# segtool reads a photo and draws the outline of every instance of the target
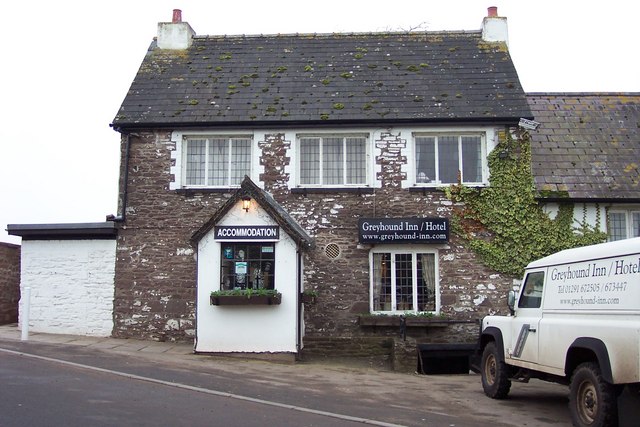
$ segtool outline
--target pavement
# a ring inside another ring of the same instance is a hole
[[[21,330],[14,324],[0,326],[0,356],[6,352],[72,364],[83,368],[94,367],[98,370],[128,375],[135,379],[153,378],[167,384],[181,384],[226,394],[230,397],[260,399],[267,395],[275,404],[360,417],[366,425],[372,420],[381,420],[379,425],[432,426],[532,426],[570,426],[567,404],[567,387],[532,380],[529,384],[514,383],[508,399],[499,401],[487,398],[482,391],[479,375],[473,373],[460,375],[424,375],[399,373],[341,363],[323,362],[280,362],[194,354],[192,344],[29,332],[28,340],[21,340]]]
[[[25,343],[29,342],[45,344],[51,344],[82,347],[88,349],[94,349],[104,351],[110,351],[123,354],[143,354],[148,353],[160,356],[164,355],[172,359],[181,356],[193,356],[193,344],[187,343],[179,343],[163,342],[129,339],[119,339],[107,337],[99,337],[29,332]],[[0,325],[0,340],[22,341],[22,332],[18,324]]]

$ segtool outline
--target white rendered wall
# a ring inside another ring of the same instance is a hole
[[[213,228],[198,244],[197,320],[197,340],[195,350],[199,352],[286,353],[296,353],[296,329],[297,303],[296,262],[297,258],[295,242],[280,228],[280,241],[275,243],[275,287],[282,295],[281,305],[210,306],[210,293],[220,289],[220,264],[221,242],[214,240]],[[252,201],[252,208],[246,213],[238,202],[217,225],[276,225],[272,218]]]
[[[573,213],[574,221],[573,226],[579,228],[584,221],[587,224],[594,227],[599,225],[599,231],[607,232],[606,209],[608,205],[604,204],[582,203],[575,203]],[[556,203],[547,203],[542,205],[543,210],[551,219],[555,219],[559,211],[559,205]]]
[[[29,331],[34,332],[96,336],[110,336],[113,328],[114,281],[116,240],[24,240],[22,244],[21,261],[21,295],[25,295],[24,288],[31,287],[31,295],[29,319]],[[19,305],[19,322],[22,323],[24,302],[21,298]]]

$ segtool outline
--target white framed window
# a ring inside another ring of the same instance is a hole
[[[608,214],[608,240],[613,241],[636,237],[640,237],[640,208],[636,209],[622,210],[610,210]]]
[[[416,186],[436,186],[457,184],[459,175],[463,184],[470,185],[486,185],[487,180],[486,147],[486,137],[484,133],[444,133],[440,134],[414,134],[414,182]]]
[[[440,308],[438,270],[438,254],[436,250],[424,248],[408,250],[393,250],[375,249],[370,252],[371,312],[403,313],[438,312]]]
[[[363,186],[368,185],[369,156],[368,137],[363,135],[326,134],[328,135],[298,135],[298,156],[297,168],[298,170],[298,186],[326,186],[330,187],[353,186]]]
[[[275,289],[275,244],[264,242],[257,243],[249,242],[223,242],[220,255],[221,265],[221,283],[220,290],[249,289]]]
[[[183,187],[227,187],[238,186],[244,177],[251,174],[252,137],[246,136],[232,136],[214,135],[208,136],[199,135],[185,137],[183,144]]]

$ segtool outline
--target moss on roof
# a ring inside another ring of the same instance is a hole
[[[531,114],[509,54],[503,44],[482,42],[480,32],[440,32],[436,33],[393,33],[255,36],[197,36],[189,49],[176,51],[162,50],[152,44],[114,121],[116,127],[149,125],[238,124],[245,122],[312,122],[320,120],[333,122],[400,121],[464,121],[517,120]],[[287,115],[273,114],[273,96],[277,94],[286,106]]]

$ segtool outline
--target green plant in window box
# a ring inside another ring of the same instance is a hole
[[[210,295],[210,301],[211,305],[278,305],[281,303],[281,293],[274,289],[266,289],[260,288],[258,289],[238,289],[213,291]]]
[[[301,293],[300,297],[301,301],[306,304],[315,304],[316,302],[317,296],[317,292],[313,290],[305,290]]]

